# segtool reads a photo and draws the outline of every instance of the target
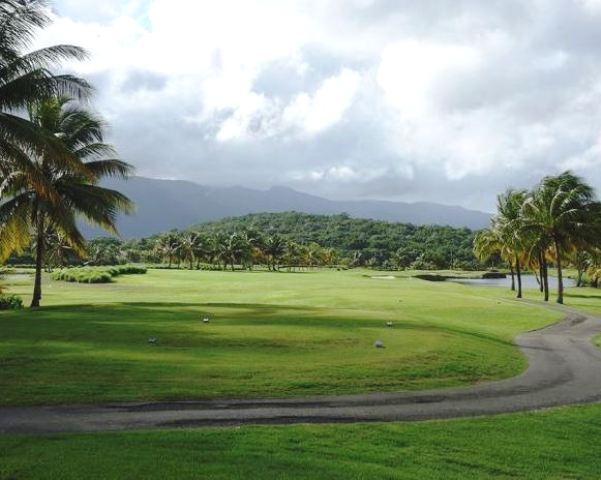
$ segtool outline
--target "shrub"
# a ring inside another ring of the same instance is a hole
[[[143,266],[133,265],[124,265],[122,266],[116,267],[118,271],[118,274],[143,274],[147,273],[147,268]]]
[[[418,274],[413,276],[415,277],[413,278],[419,278],[417,279],[435,282],[439,282],[446,281],[449,277],[437,274]]]
[[[52,278],[59,281],[95,284],[104,283],[110,283],[113,277],[126,274],[143,274],[147,272],[146,268],[142,266],[128,265],[123,266],[103,267],[92,267],[88,266],[63,269],[53,273]]]
[[[22,298],[18,296],[13,294],[7,295],[9,294],[0,294],[0,310],[15,310],[23,308],[23,303]]]
[[[482,279],[503,279],[507,277],[508,276],[504,273],[496,271],[490,271],[483,274],[482,275]]]

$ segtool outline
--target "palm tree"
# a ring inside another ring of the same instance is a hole
[[[43,150],[38,153],[30,152],[27,163],[3,180],[0,191],[5,201],[0,206],[0,223],[9,226],[0,230],[0,240],[16,231],[20,236],[27,232],[34,232],[36,244],[36,271],[32,307],[39,307],[42,294],[41,273],[45,255],[46,231],[49,227],[64,235],[76,253],[85,254],[85,241],[77,226],[76,219],[80,216],[110,232],[116,233],[116,216],[121,211],[130,211],[133,205],[128,198],[116,191],[101,187],[97,184],[104,176],[127,176],[131,171],[131,166],[117,159],[105,158],[114,153],[113,148],[103,142],[104,122],[94,114],[74,104],[67,97],[52,97],[29,105],[30,122],[47,135],[51,135],[60,140],[61,148],[79,162],[64,163],[62,156],[56,157],[53,149]]]
[[[69,263],[69,259],[73,254],[73,249],[69,243],[68,239],[62,233],[51,230],[46,232],[46,247],[47,251],[46,260],[48,272],[55,267],[63,267]],[[38,246],[34,244],[34,248]]]
[[[590,267],[594,265],[594,254],[589,251],[578,249],[571,254],[571,262],[577,271],[577,278],[576,287],[581,287],[583,284],[583,278],[584,274]]]
[[[168,234],[158,240],[157,245],[157,249],[160,255],[163,259],[166,258],[168,259],[168,268],[171,269],[173,261],[177,256],[180,246],[179,242],[179,238],[174,234]]]
[[[196,268],[198,271],[201,267],[201,262],[207,255],[210,251],[210,245],[208,237],[200,233],[196,233],[194,237],[193,252],[196,259]]]
[[[584,180],[567,171],[559,175],[545,177],[529,199],[524,203],[524,231],[536,235],[541,245],[552,251],[557,269],[558,291],[557,302],[561,304],[564,300],[563,267],[563,262],[567,255],[576,248],[586,248],[597,243],[601,229],[600,220],[601,204],[596,201],[593,189]]]
[[[189,268],[191,271],[194,267],[194,262],[196,257],[197,245],[197,235],[194,233],[187,233],[182,236],[179,240],[179,249],[182,259],[189,262]]]
[[[286,243],[283,237],[277,234],[273,234],[268,237],[265,242],[264,249],[268,262],[268,267],[271,271],[272,268],[274,271],[278,269],[280,259],[285,252],[286,248]]]
[[[545,301],[549,300],[548,266],[549,252],[547,245],[546,239],[537,235],[532,232],[528,232],[522,223],[522,231],[520,234],[525,253],[525,259],[529,268],[534,271],[539,285],[540,291],[544,296]]]
[[[475,235],[473,250],[476,257],[482,261],[486,260],[495,255],[500,255],[503,248],[503,243],[498,231],[493,228],[488,228],[480,231]]]
[[[69,45],[58,45],[25,53],[33,41],[37,31],[49,23],[47,4],[45,0],[1,0],[0,5],[0,177],[3,178],[17,171],[28,169],[31,154],[40,155],[42,151],[50,154],[54,157],[72,165],[77,164],[77,159],[72,157],[56,137],[20,115],[30,104],[53,95],[65,94],[81,98],[88,97],[92,88],[83,80],[71,75],[55,75],[50,69],[64,60],[83,60],[87,55],[83,49]],[[14,224],[5,228],[13,229],[12,234],[4,236],[4,243],[0,244],[0,253],[5,255],[14,248],[23,248],[27,243],[27,238],[17,234],[23,230]],[[38,190],[48,187],[42,178],[36,178],[33,174],[29,176],[31,182],[36,182]]]
[[[523,258],[525,253],[524,248],[524,243],[522,239],[522,225],[523,223],[522,210],[523,205],[526,199],[526,191],[509,189],[506,193],[498,196],[497,201],[497,214],[493,221],[495,230],[498,232],[502,246],[505,251],[506,255],[510,257],[509,262],[512,268],[515,267],[517,282],[517,298],[522,298],[522,281],[521,274]]]

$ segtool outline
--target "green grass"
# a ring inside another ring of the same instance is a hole
[[[520,304],[512,300],[509,292],[499,289],[424,282],[404,276],[391,280],[370,278],[376,273],[363,271],[328,271],[297,273],[245,273],[150,270],[146,275],[119,277],[115,283],[92,285],[57,282],[46,277],[42,311],[0,312],[0,405],[95,402],[122,400],[304,395],[419,389],[466,384],[516,375],[526,367],[525,359],[511,341],[517,333],[556,321],[560,315],[538,306]],[[7,276],[9,291],[29,295],[32,280],[28,275]],[[374,340],[383,339],[386,349],[374,349]],[[148,337],[158,337],[158,346],[148,345]],[[386,321],[394,321],[394,328],[386,328]],[[212,320],[206,325],[201,321],[206,315]]]
[[[274,426],[185,430],[167,430],[93,434],[0,437],[0,479],[119,479],[123,478],[166,479],[342,479],[516,479],[599,479],[601,467],[601,405],[594,405],[484,418],[412,423]]]

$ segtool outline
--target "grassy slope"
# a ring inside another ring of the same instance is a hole
[[[238,396],[280,396],[426,388],[462,384],[515,375],[526,366],[523,357],[510,341],[517,333],[552,322],[560,316],[542,308],[514,303],[506,291],[427,282],[406,278],[392,280],[372,279],[369,272],[251,273],[163,271],[119,278],[116,283],[104,285],[83,285],[47,281],[42,311],[3,312],[0,316],[0,392],[0,404],[30,404],[145,399],[229,397]],[[28,295],[31,287],[29,277],[10,277],[11,291]],[[375,339],[382,339],[388,347],[380,350],[372,347]],[[146,340],[153,335],[159,338],[159,346],[149,346]],[[207,326],[200,320],[207,314],[212,320]],[[396,325],[391,330],[384,325],[389,319]]]
[[[566,296],[566,305],[586,311],[598,316],[601,316],[601,289],[585,288],[580,288],[576,289],[568,289]],[[596,338],[596,343],[601,348],[601,335]]]
[[[234,479],[238,478],[319,479],[483,479],[492,478],[565,479],[598,479],[601,469],[601,406],[597,405],[485,418],[401,424],[307,425],[272,427],[213,428],[209,429],[27,437],[0,437],[0,479],[110,479],[133,478],[156,479]]]

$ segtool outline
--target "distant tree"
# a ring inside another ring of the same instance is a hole
[[[281,258],[285,252],[286,244],[285,240],[279,234],[274,234],[267,237],[264,246],[264,251],[268,260],[268,268],[271,270],[278,270],[279,264]]]
[[[157,249],[159,253],[163,258],[168,260],[168,268],[172,268],[173,261],[177,258],[178,252],[180,247],[179,238],[174,233],[170,233],[160,238],[157,242]]]
[[[180,254],[183,261],[188,262],[190,271],[194,268],[197,250],[197,233],[186,233],[181,236],[178,240],[178,253]]]

